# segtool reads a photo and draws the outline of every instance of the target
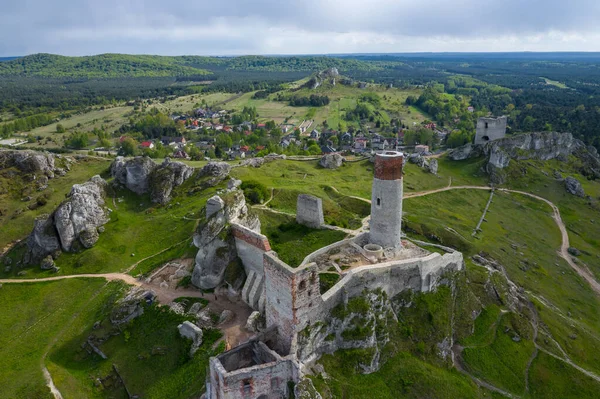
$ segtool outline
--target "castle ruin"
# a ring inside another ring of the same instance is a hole
[[[477,124],[474,145],[482,145],[488,142],[499,139],[504,138],[506,134],[507,124],[507,116],[502,116],[497,118],[490,118],[482,117],[478,119]]]
[[[298,267],[292,267],[279,259],[276,252],[271,250],[267,237],[243,226],[231,223],[238,253],[246,271],[247,278],[242,291],[242,299],[264,317],[266,329],[249,341],[210,360],[210,370],[207,376],[207,399],[275,398],[288,397],[292,388],[306,373],[306,365],[317,360],[323,354],[332,353],[339,349],[362,348],[374,349],[375,356],[372,363],[365,368],[366,372],[376,371],[378,364],[380,339],[352,340],[343,334],[346,323],[339,319],[339,309],[345,309],[351,301],[368,297],[371,302],[382,296],[392,298],[404,291],[429,292],[440,286],[444,272],[462,270],[464,265],[462,253],[443,247],[445,253],[431,252],[403,237],[401,231],[403,180],[402,175],[403,153],[389,151],[376,155],[373,185],[370,231],[325,247],[307,256]],[[334,274],[339,278],[335,284],[323,292],[320,282],[322,274]]]

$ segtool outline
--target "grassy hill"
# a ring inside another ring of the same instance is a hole
[[[176,62],[175,58],[171,57],[136,55],[108,54],[80,57],[70,57],[48,54],[34,54],[0,64],[0,75],[32,77],[39,76],[43,77],[96,78],[137,77],[156,77],[188,75],[189,76],[210,74],[205,70],[188,66]]]
[[[295,72],[302,71],[311,72],[331,67],[341,68],[345,70],[355,70],[366,71],[382,69],[377,63],[328,57],[274,57],[252,56],[221,58],[194,56],[167,56],[145,55],[105,54],[91,56],[73,57],[41,53],[14,59],[8,57],[0,66],[0,76],[6,76],[68,78],[102,78],[187,76],[206,75],[210,74],[210,70],[246,71],[261,72]]]

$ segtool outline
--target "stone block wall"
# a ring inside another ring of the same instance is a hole
[[[324,224],[324,219],[322,201],[320,198],[310,195],[302,194],[297,197],[297,206],[296,219],[297,223],[305,225],[312,228],[318,228]]]
[[[270,244],[267,237],[244,226],[236,223],[231,224],[232,233],[235,239],[237,254],[242,261],[247,275],[252,271],[263,276],[263,261],[264,253],[271,250]]]
[[[220,361],[221,356],[210,359],[210,374],[207,379],[207,399],[237,399],[244,398],[277,399],[289,397],[288,381],[298,382],[299,366],[291,357],[283,358],[272,351],[262,342],[251,343],[249,344],[261,346],[261,350],[275,360],[270,362],[228,371]],[[239,347],[223,355],[230,356],[243,347]]]
[[[507,123],[507,117],[505,116],[495,118],[478,118],[474,145],[482,144],[505,137],[506,133]]]

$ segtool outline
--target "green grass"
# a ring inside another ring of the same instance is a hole
[[[33,228],[34,218],[43,213],[50,213],[65,199],[65,195],[69,193],[73,184],[83,183],[95,174],[102,174],[107,171],[110,164],[108,160],[103,160],[88,158],[82,158],[72,165],[71,170],[63,177],[58,176],[49,180],[48,188],[40,192],[36,191],[34,183],[28,180],[19,172],[12,168],[0,171],[0,223],[2,227],[0,237],[0,248],[4,248],[9,243],[15,240],[23,238],[29,234]],[[34,210],[30,210],[26,207],[35,202],[39,196],[45,196],[48,203]],[[32,201],[24,202],[20,200],[27,195],[33,197]],[[11,174],[16,173],[16,177]]]
[[[530,392],[533,397],[546,398],[571,398],[575,399],[592,398],[597,398],[600,391],[600,383],[585,375],[574,368],[544,353],[539,353],[532,365],[530,378],[531,378]]]
[[[140,274],[145,275],[151,272],[155,269],[174,259],[189,258],[194,258],[197,252],[197,248],[193,245],[191,237],[189,240],[176,244],[170,249],[158,255],[141,262],[134,268],[130,272],[131,275],[136,275]]]
[[[144,314],[125,326],[122,334],[111,336],[111,327],[108,321],[103,321],[100,329],[94,330],[89,329],[58,347],[51,353],[49,358],[57,367],[71,372],[70,378],[64,380],[64,384],[56,383],[59,390],[70,393],[69,397],[124,397],[123,388],[103,389],[93,386],[89,381],[93,378],[104,378],[112,373],[112,364],[116,365],[127,387],[132,394],[147,398],[186,398],[199,395],[204,389],[205,374],[208,364],[208,359],[223,348],[211,349],[213,343],[222,336],[218,331],[204,330],[204,342],[192,359],[189,355],[191,342],[180,337],[177,326],[188,318],[172,313],[168,308],[153,305],[145,308]],[[88,353],[79,349],[81,344],[92,333],[99,337],[104,336],[108,339],[100,345],[101,349],[109,359],[103,360],[97,355]]]
[[[293,218],[285,215],[273,213],[266,210],[256,210],[260,219],[262,233],[266,235],[269,239],[272,249],[278,253],[280,259],[293,267],[299,266],[303,259],[311,253],[323,247],[344,239],[345,234],[339,231],[312,229],[302,225],[297,224]]]
[[[491,305],[483,309],[475,321],[475,326],[473,334],[468,337],[460,343],[466,346],[475,345],[485,345],[493,342],[496,332],[501,313],[501,309],[495,305]]]
[[[504,315],[496,330],[495,338],[491,344],[480,347],[466,348],[463,353],[463,359],[467,367],[474,375],[514,394],[521,395],[525,390],[525,371],[529,360],[534,350],[533,342],[518,334],[522,341],[516,342],[512,339],[515,335],[514,326],[510,319],[512,315]]]
[[[434,366],[405,352],[399,354],[385,363],[377,373],[367,375],[357,374],[355,367],[357,359],[361,355],[359,350],[340,350],[334,355],[324,355],[321,360],[330,379],[325,380],[321,377],[312,377],[313,382],[324,398],[365,398],[373,399],[418,398],[475,398],[484,397],[483,393],[471,380],[455,371],[448,370]]]
[[[73,279],[57,282],[27,284],[4,284],[0,289],[0,302],[5,310],[0,313],[0,366],[0,386],[1,396],[7,398],[50,398],[51,396],[43,378],[42,369],[45,354],[52,348],[55,342],[71,339],[82,323],[93,322],[95,315],[101,311],[104,302],[121,291],[123,285],[115,283],[108,284],[102,279]]]
[[[544,77],[540,77],[540,79],[544,80],[548,86],[549,85],[554,86],[563,89],[567,89],[568,87],[567,85],[561,82],[552,80]]]
[[[116,198],[114,205],[111,197],[107,201],[107,206],[114,210],[110,214],[110,220],[105,226],[105,232],[100,234],[100,238],[94,247],[78,253],[63,253],[55,262],[61,269],[61,274],[105,273],[126,270],[138,262],[176,244],[181,244],[172,250],[139,264],[134,273],[147,273],[162,262],[185,255],[190,256],[193,249],[185,245],[194,231],[198,219],[206,202],[221,186],[204,189],[193,194],[187,194],[198,182],[194,176],[183,185],[174,190],[173,197],[169,205],[161,206],[150,202],[149,196],[139,196],[126,189],[120,189],[114,194]],[[26,277],[43,276],[47,274],[36,267],[28,268]],[[0,276],[15,277],[18,269],[14,268],[8,276],[0,269]]]

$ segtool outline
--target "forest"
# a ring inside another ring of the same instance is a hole
[[[85,57],[66,57],[47,54],[37,54],[0,62],[0,114],[12,114],[11,125],[0,130],[2,136],[48,123],[57,115],[91,106],[147,98],[208,92],[255,92],[255,98],[265,98],[281,89],[283,84],[301,79],[326,68],[336,67],[342,75],[357,81],[404,88],[429,87],[424,96],[412,100],[415,106],[430,114],[435,121],[443,126],[460,117],[459,129],[465,132],[472,130],[472,120],[466,116],[466,106],[472,106],[476,111],[508,116],[512,132],[557,130],[571,132],[586,143],[600,148],[600,133],[596,127],[600,122],[600,55],[593,53],[433,54],[407,54],[265,57],[261,56],[223,57],[180,56],[175,57],[108,54]],[[347,115],[360,117],[372,110],[362,106]],[[315,105],[309,97],[297,98],[301,105]],[[449,100],[446,94],[451,94],[455,100]]]

